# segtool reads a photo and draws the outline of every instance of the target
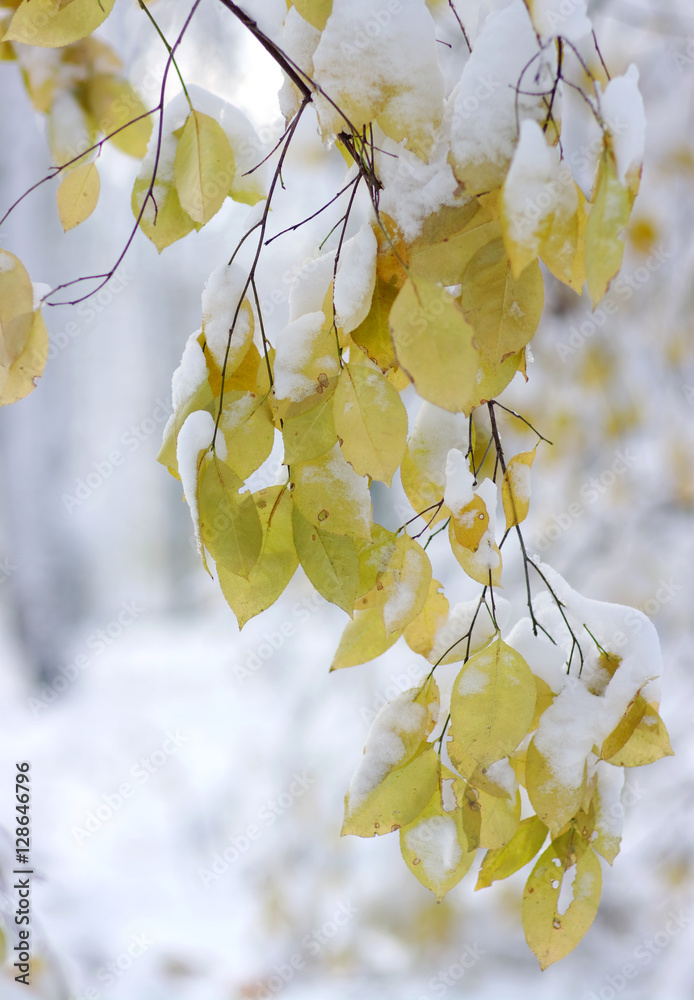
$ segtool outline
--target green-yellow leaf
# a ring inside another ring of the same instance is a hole
[[[274,442],[275,430],[268,401],[258,392],[249,392],[229,391],[224,394],[222,415],[220,421],[220,429],[224,434],[227,450],[225,461],[243,480],[247,479],[270,455]]]
[[[620,767],[645,766],[673,753],[667,730],[654,705],[646,704],[643,713],[626,740],[610,756],[606,754],[623,736],[633,720],[642,711],[638,700],[643,698],[640,694],[636,700],[635,707],[628,709],[624,719],[606,741],[607,747],[603,744],[602,755],[609,763]],[[628,715],[629,721],[625,722]]]
[[[521,807],[520,794],[517,789],[513,796],[494,793],[457,778],[453,785],[460,807],[462,824],[467,840],[468,847],[471,851],[480,847],[496,849],[505,846],[512,839],[519,825]]]
[[[515,354],[528,344],[538,327],[544,304],[544,289],[542,276],[537,260],[530,264],[518,278],[514,278],[502,238],[497,238],[478,251],[467,266],[462,279],[461,303],[464,314],[474,331],[474,341],[481,355],[490,365],[497,367],[507,358]]]
[[[474,389],[479,356],[472,343],[473,331],[456,300],[444,289],[426,280],[410,278],[399,292],[391,310],[389,321],[398,364],[409,375],[421,397],[452,412],[461,412],[465,401]]]
[[[449,603],[442,591],[442,584],[438,581],[432,578],[424,606],[418,615],[406,627],[403,634],[408,646],[417,654],[428,657],[434,646],[434,642],[437,631],[448,620],[449,610]]]
[[[231,573],[222,566],[217,567],[220,585],[225,598],[236,615],[240,628],[275,602],[289,583],[298,565],[292,531],[292,497],[284,486],[274,486],[261,490],[253,495],[262,528],[262,546],[260,554],[247,578]]]
[[[400,465],[405,451],[408,425],[407,413],[398,393],[380,371],[357,365],[346,364],[341,372],[334,395],[334,422],[344,457],[358,474],[390,484],[394,473]]]
[[[600,898],[602,879],[600,862],[593,849],[571,830],[550,845],[537,862],[526,884],[523,895],[522,918],[526,941],[536,956],[543,970],[571,952],[586,934],[596,915]],[[559,896],[563,881],[573,875],[572,898],[565,912],[559,913]]]
[[[199,472],[198,506],[201,536],[203,543],[214,559],[217,567],[247,579],[258,559],[262,548],[263,532],[255,503],[250,493],[239,494],[239,489],[243,484],[234,471],[213,453],[209,453],[204,459]]]
[[[8,368],[0,367],[0,405],[10,404],[23,398],[35,388],[37,379],[43,374],[49,350],[49,338],[40,309],[34,312],[29,336],[21,352]]]
[[[92,34],[108,16],[113,8],[115,0],[70,0],[66,3],[53,0],[23,0],[15,12],[4,40],[19,42],[27,45],[49,47],[63,47]]]
[[[359,562],[356,547],[352,538],[344,535],[334,535],[309,523],[295,505],[293,515],[294,542],[299,560],[307,576],[318,592],[329,601],[341,608],[352,616],[359,583]]]
[[[0,250],[0,366],[8,370],[23,351],[30,336],[34,320],[32,284],[28,273],[19,259],[8,251]]]
[[[320,397],[318,402],[308,409],[301,409],[295,413],[292,406],[283,420],[282,431],[284,446],[284,463],[290,466],[316,459],[332,449],[338,441],[333,416],[333,394]]]
[[[206,114],[192,110],[180,132],[174,163],[175,184],[181,207],[194,221],[204,225],[219,211],[232,184],[235,172],[234,155],[225,132],[217,121]]]
[[[512,753],[527,734],[534,714],[536,695],[536,688],[533,676],[524,659],[500,639],[490,645],[469,659],[454,682],[451,700],[451,734],[464,751],[472,756],[483,770],[496,761]]]
[[[586,767],[584,766],[581,783],[575,786],[569,786],[563,783],[560,776],[553,770],[549,761],[538,749],[533,738],[528,747],[525,765],[526,787],[530,801],[536,813],[548,827],[554,837],[580,810],[586,787]]]
[[[94,163],[85,163],[79,165],[65,175],[57,191],[57,204],[60,221],[64,231],[68,231],[86,220],[93,212],[98,202],[100,191],[100,180],[98,170]]]
[[[438,282],[446,286],[459,284],[467,265],[479,250],[501,235],[500,224],[490,211],[476,199],[461,207],[443,207],[424,221],[421,232],[409,249],[409,270],[411,275],[434,283]]]
[[[604,296],[612,280],[620,272],[625,246],[623,235],[629,220],[633,199],[628,189],[619,183],[614,153],[605,145],[600,163],[585,235],[585,262],[589,294],[595,307]]]
[[[438,787],[440,761],[433,744],[423,743],[414,755],[395,767],[382,772],[388,765],[384,763],[380,770],[377,762],[371,767],[366,762],[370,744],[366,741],[365,760],[357,770],[345,799],[345,818],[341,835],[353,834],[364,838],[393,832],[408,824],[424,810]]]
[[[371,535],[371,502],[367,481],[356,473],[344,458],[337,443],[330,451],[311,461],[301,463],[291,469],[292,487],[296,504],[309,522],[320,525],[335,534],[350,535],[354,538],[369,539]]]
[[[200,227],[182,208],[175,185],[171,180],[161,180],[157,178],[153,192],[154,201],[149,197],[143,210],[144,201],[150,186],[151,176],[145,171],[136,178],[131,198],[131,205],[134,216],[140,219],[139,225],[144,234],[153,242],[159,252]]]
[[[500,549],[490,532],[487,529],[474,552],[467,547],[460,544],[456,535],[453,518],[449,525],[449,540],[453,554],[459,563],[470,578],[481,584],[486,586],[490,584],[495,587],[501,587],[502,561]]]
[[[396,534],[376,523],[372,527],[372,539],[367,541],[360,539],[355,539],[359,560],[359,587],[358,596],[362,598],[376,588],[380,576],[385,573],[394,551],[397,540]],[[374,606],[374,602],[369,602],[366,606]]]
[[[476,890],[490,886],[495,881],[507,878],[529,863],[541,848],[546,838],[548,831],[544,823],[536,816],[531,816],[521,821],[512,838],[505,846],[487,851],[483,858],[476,886]]]
[[[331,671],[345,668],[368,662],[385,652],[399,639],[399,633],[395,631],[388,633],[384,623],[382,609],[378,607],[370,607],[365,610],[357,610],[352,620],[348,622],[343,632],[330,668]]]
[[[307,21],[315,28],[321,31],[325,28],[327,21],[332,9],[332,0],[292,0],[292,4],[303,18]]]
[[[528,514],[531,489],[530,471],[536,455],[536,448],[532,451],[520,453],[514,456],[508,463],[503,476],[502,487],[502,498],[507,530],[523,522]]]

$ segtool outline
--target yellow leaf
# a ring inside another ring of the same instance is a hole
[[[251,619],[273,604],[288,585],[298,565],[298,559],[293,542],[292,525],[292,497],[284,486],[273,486],[253,494],[262,529],[262,546],[259,557],[246,578],[232,573],[222,566],[217,567],[220,585],[225,598],[234,612],[241,628]]]
[[[483,538],[488,529],[489,516],[486,506],[482,498],[475,494],[472,501],[460,510],[458,514],[452,515],[451,523],[454,534],[458,543],[472,553],[476,553]]]
[[[201,536],[203,543],[214,559],[217,567],[247,579],[261,552],[263,537],[262,529],[255,503],[250,492],[239,494],[238,490],[243,484],[235,472],[214,453],[209,453],[204,457],[199,473],[198,506]]]
[[[337,443],[331,450],[314,460],[301,463],[291,469],[292,486],[295,502],[308,521],[336,534],[350,535],[354,538],[369,539],[371,535],[371,501],[367,481],[359,476],[345,460]]]
[[[234,155],[225,132],[217,121],[206,114],[192,110],[180,132],[174,163],[175,183],[181,206],[191,219],[204,225],[219,211],[231,187],[235,174]]]
[[[555,212],[550,228],[542,244],[540,256],[552,274],[580,295],[586,279],[586,264],[585,243],[587,220],[585,197],[579,187],[575,185],[577,204],[576,212],[570,215]]]
[[[623,235],[629,220],[633,199],[628,189],[619,183],[614,153],[605,145],[600,163],[585,235],[585,260],[589,294],[595,307],[605,294],[611,282],[620,270],[625,246]]]
[[[348,622],[341,636],[339,645],[332,662],[330,669],[332,671],[366,663],[387,651],[399,639],[399,634],[396,630],[387,634],[381,607],[370,607],[365,610],[357,610],[352,620]]]
[[[19,42],[27,45],[49,47],[63,47],[86,37],[98,28],[108,16],[113,8],[115,0],[71,0],[67,3],[57,3],[53,0],[23,0],[14,15],[4,40]]]
[[[36,380],[43,374],[49,350],[49,337],[40,310],[36,310],[33,315],[30,333],[22,351],[7,369],[0,365],[0,405],[7,405],[25,397],[35,388]]]
[[[292,4],[303,18],[307,21],[315,28],[321,31],[324,29],[332,9],[332,0],[292,0]]]
[[[469,659],[454,682],[450,711],[451,715],[450,732],[457,743],[485,770],[488,766],[513,752],[528,732],[534,713],[536,698],[536,689],[533,676],[524,659],[500,639]]]
[[[466,835],[468,848],[472,851],[480,847],[494,849],[501,848],[510,842],[518,828],[521,808],[520,793],[516,790],[515,795],[499,795],[465,782],[461,779],[456,779],[453,787],[460,806],[463,829]]]
[[[478,358],[472,342],[472,331],[455,299],[444,289],[422,279],[408,279],[396,298],[390,313],[389,321],[398,363],[407,373],[422,397],[452,412],[461,412],[464,401],[474,389]]]
[[[522,918],[526,941],[538,959],[543,970],[572,951],[590,928],[598,909],[602,882],[601,865],[593,849],[571,830],[550,845],[537,862],[526,884],[523,895]],[[567,909],[560,914],[558,906],[562,883],[573,874],[572,897]]]
[[[474,341],[482,357],[495,368],[510,356],[515,354],[528,344],[537,329],[544,305],[544,289],[542,276],[537,260],[529,265],[518,278],[514,278],[502,238],[497,238],[478,251],[467,266],[462,279],[461,303],[464,314],[474,331]]]
[[[548,830],[544,823],[536,816],[531,816],[521,821],[512,838],[505,846],[487,851],[483,858],[476,886],[476,890],[490,886],[495,881],[507,878],[525,866],[540,850],[546,838]]]
[[[476,199],[459,208],[443,207],[424,221],[421,232],[409,249],[409,271],[412,276],[447,286],[459,284],[466,268],[474,256],[480,249],[501,236],[501,227],[491,212]]]
[[[100,180],[97,168],[94,163],[86,163],[77,166],[65,175],[58,189],[57,196],[58,212],[64,231],[68,231],[86,220],[92,213],[97,205],[100,192]]]
[[[541,678],[534,674],[537,693],[536,707],[534,717],[529,730],[531,732],[538,728],[542,714],[553,702],[555,694],[546,682]]]
[[[348,536],[333,535],[309,523],[295,506],[293,512],[294,543],[299,560],[308,578],[319,593],[329,601],[339,607],[352,616],[359,585],[359,561],[354,540]]]
[[[272,450],[275,434],[269,403],[260,393],[229,391],[224,393],[223,410],[219,425],[225,439],[227,450],[225,461],[244,481],[267,459]]]
[[[136,218],[142,213],[139,224],[143,232],[154,244],[159,252],[200,227],[182,208],[175,185],[171,180],[161,180],[157,178],[153,191],[153,198],[149,197],[143,211],[143,204],[151,183],[151,175],[145,170],[136,177],[131,199],[132,212]]]
[[[345,799],[345,818],[341,835],[351,834],[363,837],[382,835],[395,831],[408,824],[424,810],[438,786],[439,768],[439,758],[432,744],[423,743],[415,754],[393,768],[379,761],[371,765],[368,758],[369,744],[367,740],[364,762],[357,771]],[[382,779],[373,788],[373,778],[378,779],[385,770]]]
[[[562,783],[561,777],[554,772],[549,761],[537,748],[533,739],[527,748],[525,771],[526,787],[530,801],[536,813],[548,827],[553,836],[579,812],[584,796],[586,787],[586,766],[584,766],[582,780],[578,786],[570,787]]]
[[[358,474],[390,484],[394,473],[400,465],[405,451],[407,435],[407,412],[399,396],[380,371],[349,364],[344,366],[338,381],[334,396],[334,416],[335,428],[345,458]]]
[[[116,132],[110,140],[116,147],[127,154],[140,158],[144,157],[152,131],[152,122],[150,117],[141,118],[148,110],[138,95],[127,81],[113,74],[91,76],[85,84],[81,96],[84,105],[92,116],[98,130],[105,135]]]
[[[449,603],[442,591],[442,584],[433,578],[430,583],[426,601],[421,611],[406,627],[403,634],[408,646],[416,653],[427,658],[433,648],[436,634],[441,625],[447,621],[449,612]]]
[[[483,585],[490,585],[501,588],[502,561],[500,549],[488,529],[483,536],[478,547],[474,552],[459,543],[455,533],[455,527],[452,518],[449,527],[449,540],[454,556],[470,578]]]
[[[398,289],[378,276],[369,312],[363,322],[349,334],[353,341],[367,356],[375,364],[385,373],[395,367],[396,363],[393,345],[390,334],[388,319],[392,305],[397,295]]]
[[[478,356],[478,366],[473,390],[464,402],[463,411],[470,414],[473,409],[499,396],[520,370],[525,376],[525,347],[518,352],[507,357],[500,364],[490,361],[482,356]]]
[[[449,891],[457,885],[472,865],[477,851],[468,851],[460,820],[460,810],[445,812],[443,808],[440,788],[437,788],[429,803],[417,817],[400,829],[400,844],[402,856],[409,868],[422,884],[433,893],[440,902]]]
[[[0,367],[7,369],[16,361],[24,350],[31,333],[34,317],[32,284],[28,273],[19,259],[8,251],[0,250]]]
[[[289,408],[283,421],[282,430],[284,445],[284,463],[290,466],[318,458],[334,447],[337,442],[333,413],[333,394],[320,397],[319,402],[307,409],[295,405]]]
[[[520,453],[513,457],[508,463],[503,477],[502,488],[502,500],[506,521],[507,530],[523,522],[528,515],[531,488],[530,473],[536,454],[536,448],[532,451]]]
[[[673,753],[666,727],[653,704],[640,705],[646,700],[639,694],[634,704],[627,711],[623,720],[603,744],[601,754],[607,762],[619,767],[641,766],[652,763]],[[624,742],[622,741],[635,719],[638,719],[632,731]],[[621,744],[609,756],[607,755],[617,744]]]

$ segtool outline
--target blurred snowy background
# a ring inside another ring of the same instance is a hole
[[[400,641],[377,662],[329,676],[327,670],[346,616],[317,599],[300,571],[278,605],[238,632],[233,616],[195,557],[190,518],[178,485],[155,460],[170,402],[170,380],[188,336],[199,325],[201,289],[210,271],[228,258],[248,210],[229,203],[205,229],[159,255],[140,234],[113,283],[82,307],[46,310],[52,345],[47,371],[34,395],[0,413],[0,823],[11,829],[14,761],[32,762],[34,970],[31,989],[15,984],[9,966],[0,973],[0,996],[126,1000],[237,1000],[281,995],[289,1000],[424,1000],[428,998],[610,1000],[614,997],[680,1000],[694,996],[694,659],[692,651],[694,464],[694,16],[686,0],[598,0],[590,5],[606,61],[616,74],[637,62],[648,115],[647,161],[613,316],[605,315],[549,279],[546,316],[534,341],[529,385],[517,381],[504,396],[556,444],[539,455],[527,539],[581,593],[645,609],[661,633],[665,666],[662,710],[677,756],[627,776],[624,849],[604,879],[603,901],[594,926],[574,953],[542,975],[519,927],[523,874],[475,895],[472,872],[441,906],[410,876],[394,839],[339,839],[343,798],[375,709],[422,675],[424,664]],[[129,193],[138,165],[111,148],[101,156],[102,198],[93,220],[63,237],[50,185],[42,188],[2,227],[0,245],[20,254],[34,279],[54,284],[115,261],[131,225]],[[279,136],[278,73],[214,0],[204,0],[180,55],[185,77],[237,103],[270,138]],[[0,209],[44,173],[49,163],[42,122],[32,111],[14,65],[0,62]],[[345,165],[335,150],[327,158],[307,113],[301,153],[290,159],[271,225],[276,232],[321,206],[342,182]],[[283,326],[293,267],[313,256],[340,211],[270,245],[260,277],[271,333]],[[123,4],[104,32],[127,58],[135,82],[163,63],[162,51],[134,5]],[[156,16],[170,35],[188,10],[179,0],[160,0]],[[441,56],[450,67],[464,56],[453,19],[440,37],[455,47]],[[484,2],[458,0],[460,15],[471,26]],[[12,868],[8,834],[0,842],[0,869]],[[5,884],[2,908],[11,923],[16,895]],[[511,563],[506,584],[512,594],[521,578]]]

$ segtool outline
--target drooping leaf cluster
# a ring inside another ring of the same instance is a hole
[[[182,482],[203,564],[216,578],[241,627],[280,598],[299,566],[320,594],[349,615],[331,669],[366,664],[401,640],[423,661],[424,680],[379,713],[346,798],[344,832],[366,837],[398,831],[403,858],[415,876],[441,900],[483,852],[476,888],[510,876],[535,859],[522,899],[525,938],[544,968],[573,949],[593,921],[600,897],[601,857],[611,864],[619,850],[622,768],[650,763],[672,751],[657,708],[658,641],[644,616],[587,601],[528,555],[522,532],[531,499],[531,473],[544,437],[497,399],[518,373],[527,379],[528,352],[544,309],[543,267],[568,288],[598,303],[621,266],[627,224],[641,175],[640,100],[633,72],[605,84],[601,57],[578,12],[566,33],[551,29],[544,3],[514,3],[488,20],[465,63],[459,85],[446,98],[432,17],[423,0],[380,20],[379,33],[352,34],[374,5],[346,0],[293,0],[278,36],[270,37],[231,0],[220,1],[263,45],[287,75],[281,102],[287,121],[270,179],[261,169],[267,152],[242,112],[191,86],[166,104],[164,79],[158,104],[150,110],[122,77],[116,55],[92,35],[114,2],[23,0],[4,16],[3,56],[18,60],[36,108],[47,115],[61,221],[66,230],[86,220],[99,199],[95,158],[105,140],[142,161],[131,197],[135,223],[160,251],[211,221],[228,198],[259,207],[256,219],[237,245],[258,240],[250,270],[232,259],[212,272],[203,293],[200,329],[192,333],[173,381],[173,409],[159,459]],[[258,266],[284,161],[309,105],[325,140],[335,140],[349,167],[335,246],[297,273],[285,328],[270,339],[260,303]],[[11,402],[30,392],[46,361],[47,338],[28,275],[16,256],[0,252],[0,401]],[[560,104],[564,86],[580,90],[598,135],[595,183],[584,193],[563,156]],[[507,628],[502,549],[516,539],[525,571],[528,617]],[[463,573],[482,588],[478,600],[451,607],[432,565],[446,540]],[[396,531],[374,520],[371,485],[392,483],[401,482],[413,516]],[[481,100],[477,76],[510,37],[519,43],[507,61],[510,82]],[[56,48],[55,74],[34,79],[28,45]],[[535,437],[508,460],[500,436],[507,418]],[[358,190],[366,193],[370,214],[358,227],[352,218]],[[271,456],[281,447],[283,473],[278,481],[269,470]],[[170,71],[186,27],[168,50]],[[496,531],[499,489],[505,529]]]

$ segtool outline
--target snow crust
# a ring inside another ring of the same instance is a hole
[[[250,347],[253,337],[253,328],[247,307],[239,307],[247,280],[247,273],[238,265],[234,263],[230,265],[222,265],[213,271],[206,282],[202,295],[203,330],[207,344],[216,363],[221,371],[227,355],[227,372],[233,372],[240,363]],[[230,339],[229,336],[236,317],[236,321]]]
[[[643,162],[645,142],[646,120],[643,99],[638,87],[639,77],[638,68],[632,64],[623,76],[613,78],[608,84],[601,98],[601,109],[608,126],[616,161],[618,177],[621,184],[625,184],[627,175],[631,169],[638,169]]]
[[[188,415],[178,434],[176,455],[179,474],[183,487],[184,494],[191,514],[198,552],[202,553],[202,544],[199,525],[198,494],[198,463],[200,452],[210,446],[214,434],[215,422],[211,414],[200,409]]]
[[[334,300],[337,323],[347,334],[357,328],[367,316],[370,309],[376,278],[377,241],[370,224],[365,223],[356,235],[345,242],[342,246],[335,279]]]
[[[446,481],[444,495],[444,501],[454,516],[458,516],[464,507],[471,503],[474,497],[474,477],[470,470],[468,460],[460,449],[455,448],[450,450],[447,455],[445,471],[446,475]]]
[[[309,362],[315,349],[317,340],[323,335],[322,330],[326,318],[321,310],[305,314],[287,325],[280,334],[277,340],[274,370],[274,385],[276,396],[281,399],[290,399],[297,403],[316,392],[316,380],[304,374],[303,369]],[[336,355],[332,353],[320,359],[323,372],[330,378],[338,374],[339,366]]]
[[[467,450],[468,442],[468,418],[462,413],[452,413],[431,403],[425,401],[418,412],[408,446],[410,452],[418,466],[429,480],[443,490],[445,486],[447,458],[451,449]]]
[[[531,0],[531,9],[534,24],[540,34],[546,37],[552,37],[560,35],[575,43],[579,41],[592,31],[592,25],[587,13],[587,0]]]
[[[462,848],[458,839],[456,823],[452,817],[439,815],[425,818],[406,832],[404,840],[406,848],[414,853],[419,860],[423,871],[432,885],[439,888],[444,886],[447,878],[455,869],[462,857]]]
[[[190,336],[185,346],[181,361],[172,378],[172,401],[174,412],[177,413],[181,411],[207,377],[207,366],[205,356],[198,339],[202,331],[199,329]]]
[[[413,703],[419,692],[417,687],[404,692],[382,708],[373,723],[366,742],[363,756],[350,784],[348,800],[350,814],[359,807],[392,770],[405,760],[409,750],[402,736],[411,736],[421,730],[423,739],[427,713],[424,705]]]

